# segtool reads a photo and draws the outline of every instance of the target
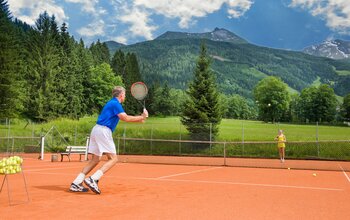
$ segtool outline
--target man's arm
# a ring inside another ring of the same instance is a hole
[[[126,122],[144,122],[147,117],[148,117],[148,113],[147,110],[143,110],[145,111],[139,116],[131,116],[126,114],[125,112],[118,114],[119,119]]]

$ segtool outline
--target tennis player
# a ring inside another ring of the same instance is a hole
[[[279,130],[278,133],[278,134],[275,138],[276,141],[277,139],[277,142],[279,153],[281,163],[283,163],[285,160],[285,146],[286,138],[284,134],[283,135],[283,130]]]
[[[125,88],[117,85],[112,91],[112,99],[107,102],[103,108],[101,113],[99,116],[96,124],[91,131],[89,147],[88,152],[92,154],[92,158],[82,171],[71,184],[70,191],[75,192],[87,192],[88,188],[84,187],[82,184],[83,181],[95,194],[100,194],[101,192],[98,186],[98,182],[103,175],[116,164],[118,159],[116,153],[116,148],[113,139],[112,134],[120,120],[127,122],[144,122],[148,116],[146,108],[140,116],[131,116],[126,114],[121,104],[125,99]],[[90,176],[86,178],[86,175],[98,165],[103,154],[107,155],[108,161],[101,166],[97,171]]]

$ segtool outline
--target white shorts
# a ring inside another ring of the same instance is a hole
[[[113,139],[112,135],[112,131],[108,127],[100,125],[95,125],[92,130],[91,132],[89,146],[88,152],[98,156],[102,156],[103,153],[109,153],[116,154],[116,148]]]

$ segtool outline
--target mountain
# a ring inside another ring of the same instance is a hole
[[[107,41],[103,43],[106,43],[107,47],[109,48],[110,54],[114,54],[116,50],[117,51],[120,47],[122,47],[126,45],[113,41]]]
[[[335,40],[329,41],[325,41],[322,43],[317,45],[313,45],[305,48],[303,51],[305,53],[316,56],[326,57],[334,59],[343,59],[350,58],[350,41],[346,41],[340,40]]]
[[[156,38],[155,40],[161,40],[182,39],[191,39],[189,38],[196,39],[208,39],[214,41],[218,41],[236,43],[248,43],[247,41],[240,37],[225,29],[219,28],[215,28],[214,31],[205,33],[195,33],[175,32],[171,32],[169,31]]]
[[[300,91],[304,88],[319,83],[326,83],[332,86],[337,94],[342,96],[346,94],[350,93],[350,62],[343,60],[336,60],[323,57],[312,56],[301,52],[276,49],[258,46],[251,44],[234,34],[226,30],[216,28],[213,32],[193,34],[177,32],[167,32],[153,40],[120,47],[121,51],[135,53],[138,58],[141,73],[146,83],[151,85],[157,82],[162,83],[167,82],[171,87],[181,89],[186,89],[193,76],[193,71],[197,61],[200,49],[200,44],[204,41],[207,47],[207,51],[211,58],[211,67],[215,74],[218,84],[219,90],[226,94],[238,94],[251,99],[253,89],[260,80],[268,76],[278,76],[289,86],[291,91]],[[221,36],[220,38],[212,36]]]

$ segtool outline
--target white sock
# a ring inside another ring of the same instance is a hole
[[[85,174],[83,173],[79,173],[75,180],[72,182],[77,185],[78,185],[82,183],[85,177]]]
[[[103,173],[100,169],[96,171],[91,177],[91,178],[95,180],[99,180],[103,175]]]

